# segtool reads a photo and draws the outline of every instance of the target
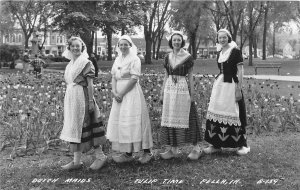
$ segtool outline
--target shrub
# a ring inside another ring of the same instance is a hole
[[[0,46],[0,61],[4,61],[7,62],[12,61],[19,58],[19,53],[21,50],[21,48],[19,46],[3,44],[3,45]]]
[[[69,62],[69,60],[64,57],[60,56],[58,57],[49,57],[50,60],[54,62]]]

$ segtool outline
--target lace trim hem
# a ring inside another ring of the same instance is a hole
[[[163,127],[174,128],[184,128],[185,129],[190,127],[187,125],[177,125],[166,123],[161,123],[162,128]]]
[[[237,126],[241,126],[241,123],[239,117],[227,116],[213,113],[209,111],[207,113],[207,119],[209,120],[213,120],[211,121],[222,123],[226,125],[227,124]]]

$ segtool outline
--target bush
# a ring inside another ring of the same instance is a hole
[[[162,51],[158,53],[158,58],[160,59],[164,59],[166,55],[167,57],[168,53],[163,51]]]
[[[6,62],[13,61],[19,58],[19,53],[21,50],[21,48],[19,46],[3,44],[3,45],[0,46],[0,61],[4,61]]]
[[[54,62],[67,62],[71,61],[67,59],[64,57],[61,56],[57,57],[49,57],[50,60]]]

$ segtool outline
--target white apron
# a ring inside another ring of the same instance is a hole
[[[85,99],[84,94],[83,87],[73,82],[77,76],[81,73],[84,68],[89,61],[89,60],[85,58],[82,55],[77,58],[75,62],[72,59],[69,63],[66,68],[64,77],[67,84],[67,86],[64,101],[64,123],[60,138],[61,139],[69,142],[80,143],[81,141],[82,130],[85,112]]]

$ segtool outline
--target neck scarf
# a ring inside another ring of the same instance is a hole
[[[173,69],[177,66],[185,62],[190,55],[188,52],[181,48],[179,52],[176,54],[175,55],[174,51],[169,54],[169,62]]]
[[[90,56],[88,56],[85,43],[83,42],[81,38],[77,37],[71,37],[68,43],[69,43],[74,40],[78,40],[83,44],[84,50],[76,60],[74,60],[74,58],[73,54],[68,48],[63,52],[62,56],[67,57],[65,58],[70,59],[70,61],[65,70],[65,74],[64,76],[67,83],[69,84],[73,83],[73,82],[75,79],[81,72],[89,61],[88,58]]]
[[[237,48],[237,44],[233,41],[232,41],[228,44],[229,46],[229,47],[226,51],[222,51],[222,48],[221,50],[218,61],[220,63],[227,61],[232,51],[232,49]]]

